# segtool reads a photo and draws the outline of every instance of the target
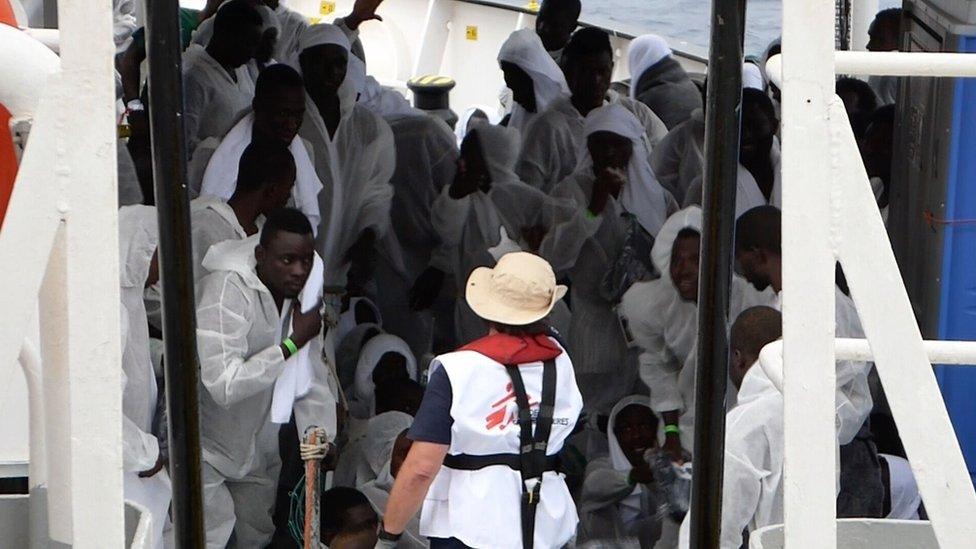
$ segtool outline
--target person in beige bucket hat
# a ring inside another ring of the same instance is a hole
[[[558,285],[552,268],[544,259],[527,252],[514,252],[502,256],[494,268],[482,267],[475,269],[469,277],[466,287],[465,297],[472,310],[484,320],[514,326],[523,326],[537,322],[547,317],[555,305],[567,292],[567,286]]]
[[[488,324],[488,335],[434,359],[424,397],[407,436],[414,442],[397,475],[379,528],[377,548],[393,548],[413,515],[420,511],[420,534],[429,539],[431,549],[465,549],[473,546],[512,549],[563,547],[575,535],[578,522],[577,510],[556,457],[573,431],[584,404],[569,355],[544,322],[556,303],[567,293],[567,287],[558,284],[552,267],[541,257],[521,251],[500,256],[494,268],[479,267],[470,272],[464,295],[471,310]]]

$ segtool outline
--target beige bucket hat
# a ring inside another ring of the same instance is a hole
[[[551,311],[554,306],[566,293],[567,287],[556,283],[555,275],[550,265],[541,257],[525,252],[512,252],[501,257],[494,268],[480,267],[474,270],[467,281],[465,297],[469,306],[481,318],[498,323],[517,326],[526,325],[544,319]]]

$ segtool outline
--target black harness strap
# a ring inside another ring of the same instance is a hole
[[[533,549],[534,543],[535,517],[540,495],[543,474],[547,469],[547,458],[546,453],[553,420],[556,380],[555,360],[547,360],[543,365],[542,395],[536,422],[535,434],[533,435],[531,411],[526,390],[518,365],[509,364],[505,365],[506,371],[511,379],[518,409],[520,436],[519,457],[520,465],[519,469],[523,483],[523,492],[521,500],[521,524],[523,549]]]
[[[492,466],[505,466],[516,471],[521,471],[521,458],[519,454],[492,454],[484,455],[462,454],[447,454],[442,465],[453,470],[476,471]],[[561,463],[558,454],[546,457],[544,471],[557,471]]]

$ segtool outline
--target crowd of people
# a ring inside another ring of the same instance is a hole
[[[358,27],[375,18],[381,0],[357,0],[350,15],[314,25],[279,0],[211,0],[202,11],[182,10],[184,107],[199,359],[203,497],[207,547],[297,547],[291,533],[294,494],[309,459],[322,463],[321,545],[331,547],[521,547],[528,534],[538,547],[686,548],[693,439],[706,81],[687,73],[664,40],[651,34],[634,39],[627,53],[632,79],[613,83],[614,53],[607,31],[578,25],[580,0],[544,0],[534,28],[513,32],[497,55],[512,102],[506,112],[481,106],[464,111],[455,129],[370,77]],[[764,58],[744,62],[732,295],[722,548],[739,549],[750,531],[783,521],[783,459],[779,92],[764,76],[765,59],[779,52],[774,42]],[[143,29],[135,29],[127,1],[116,1],[119,95],[132,136],[119,144],[125,497],[142,502],[152,514],[156,547],[167,538],[170,495],[162,369],[157,217],[151,169]],[[917,518],[925,512],[871,363],[837,363],[838,515],[844,517]],[[893,149],[895,80],[837,80],[881,213],[886,215]],[[534,485],[526,481],[525,462],[506,465],[504,447],[541,433]],[[839,269],[836,302],[838,337],[864,336]],[[871,49],[898,49],[900,12],[885,10],[871,28]],[[536,529],[525,534],[526,508]],[[497,401],[487,386],[505,388]]]

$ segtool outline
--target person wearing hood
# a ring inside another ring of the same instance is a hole
[[[515,170],[524,182],[547,193],[557,184],[573,172],[585,147],[584,120],[591,111],[610,103],[617,103],[632,112],[644,128],[649,147],[646,155],[667,132],[667,128],[658,116],[645,105],[626,97],[621,97],[610,90],[613,67],[613,52],[608,34],[600,29],[589,27],[578,30],[572,35],[562,55],[570,95],[556,98],[548,108],[540,112],[523,132],[523,147]]]
[[[772,102],[765,92],[754,88],[744,88],[742,98],[742,125],[739,148],[739,162],[737,180],[736,205],[736,217],[740,216],[751,208],[766,205],[780,206],[782,201],[781,195],[782,189],[780,163],[780,146],[776,136],[779,124]],[[703,174],[691,183],[684,198],[683,206],[700,205],[703,197]]]
[[[143,296],[145,289],[160,279],[157,250],[158,228],[155,207],[137,205],[119,208],[121,326],[122,330],[123,428],[123,476],[125,497],[147,508],[153,520],[152,547],[162,548],[162,535],[171,497],[171,487],[166,468],[166,441],[158,438],[163,436],[157,425],[157,384],[150,352],[150,338]]]
[[[562,547],[574,537],[579,517],[563,476],[554,470],[554,459],[573,430],[583,406],[569,355],[549,333],[544,321],[567,290],[556,283],[555,273],[542,258],[522,251],[502,255],[494,268],[483,267],[472,272],[465,287],[465,297],[471,309],[488,324],[489,335],[452,352],[435,358],[425,396],[408,436],[414,442],[395,480],[380,528],[378,547],[394,547],[414,515],[422,508],[419,533],[431,539],[431,547],[492,547],[510,549],[525,547]]]
[[[580,542],[612,540],[619,545],[628,543],[644,548],[672,548],[676,543],[678,526],[659,509],[666,504],[654,477],[648,454],[657,448],[658,419],[648,405],[646,396],[631,395],[620,400],[611,411],[607,427],[607,435],[610,455],[592,460],[587,466],[580,505],[581,513]]]
[[[546,50],[557,65],[561,64],[562,53],[572,34],[578,27],[581,10],[581,0],[544,0],[541,4],[535,22],[535,31],[540,38]]]
[[[268,142],[287,148],[293,158],[295,178],[291,197],[293,205],[305,214],[316,230],[320,224],[319,195],[323,187],[312,162],[308,146],[298,135],[305,111],[304,81],[297,72],[287,65],[277,64],[265,69],[258,78],[252,103],[252,111],[243,117],[218,144],[212,139],[210,145],[199,145],[192,167],[188,168],[191,188],[201,194],[229,200],[234,193],[239,174],[239,164],[244,150],[254,142]]]
[[[452,184],[444,188],[432,207],[432,223],[440,238],[440,245],[431,256],[430,266],[418,278],[411,292],[411,305],[418,310],[427,309],[440,292],[446,275],[452,275],[455,288],[462,289],[470,273],[478,267],[493,264],[504,253],[516,250],[537,251],[541,240],[557,220],[570,216],[572,212],[568,203],[556,200],[521,182],[513,170],[519,147],[518,133],[514,129],[497,126],[482,126],[471,131],[462,144],[457,172]],[[487,328],[462,298],[455,301],[455,335],[458,342],[471,341],[484,335]]]
[[[413,442],[407,435],[413,420],[412,416],[399,412],[388,412],[371,419],[364,443],[364,456],[375,478],[356,487],[367,497],[381,520],[396,477],[411,447]],[[428,546],[427,541],[419,532],[420,524],[419,517],[412,517],[396,546],[400,549],[422,549]]]
[[[674,214],[666,221],[654,242],[651,257],[661,277],[654,280],[635,283],[625,294],[617,311],[633,346],[637,348],[640,378],[650,390],[650,407],[663,418],[664,448],[673,461],[680,462],[693,447],[694,407],[694,360],[690,360],[697,344],[698,326],[697,308],[699,264],[702,224],[702,213],[700,207],[692,206]],[[772,290],[758,292],[740,276],[733,274],[731,293],[732,310],[743,310],[751,305],[770,304],[776,299]]]
[[[317,248],[325,263],[330,266],[326,281],[326,286],[344,286],[351,263],[367,265],[371,262],[374,244],[382,239],[390,227],[390,210],[393,191],[390,181],[395,169],[395,153],[393,136],[388,124],[378,115],[356,102],[365,78],[365,65],[350,53],[350,42],[344,31],[335,25],[318,24],[307,27],[301,34],[299,60],[306,87],[306,108],[300,134],[314,149],[314,166],[324,188],[319,194],[319,208],[322,218],[318,234]]]
[[[214,18],[214,30],[213,35],[206,47],[195,45],[190,46],[183,55],[184,125],[188,158],[192,162],[197,145],[209,138],[220,139],[237,123],[251,103],[254,92],[254,82],[245,65],[253,58],[261,40],[263,23],[260,14],[245,0],[232,0],[221,6]]]
[[[417,380],[417,364],[413,354],[406,342],[394,335],[385,333],[374,336],[362,347],[356,369],[354,384],[354,400],[350,402],[350,413],[358,419],[367,419],[375,413],[374,391],[376,387],[390,380]]]
[[[259,141],[246,146],[240,158],[236,187],[228,202],[214,196],[202,196],[191,202],[191,235],[193,254],[194,281],[198,283],[208,274],[203,267],[203,260],[212,245],[229,240],[242,240],[258,233],[266,218],[270,213],[284,207],[292,193],[296,170],[294,160],[288,149],[275,142]]]
[[[636,38],[631,42],[628,53],[628,59],[631,75],[630,98],[639,101],[647,106],[660,117],[669,130],[688,119],[696,109],[702,109],[702,102],[699,90],[678,61],[674,59],[672,52],[666,40],[654,34],[647,34]]]
[[[573,350],[577,376],[588,408],[593,414],[607,414],[615,403],[632,392],[637,381],[637,372],[627,369],[627,345],[611,300],[602,290],[605,276],[615,265],[627,241],[629,232],[642,231],[653,237],[657,234],[667,217],[678,209],[674,200],[658,183],[648,163],[645,128],[629,109],[619,103],[613,103],[590,112],[585,123],[585,152],[575,172],[560,183],[552,192],[553,197],[565,199],[574,205],[574,215],[553,229],[540,247],[540,255],[547,258],[559,274],[572,282],[572,316],[568,337],[569,346]]]
[[[498,110],[484,105],[476,105],[468,108],[459,118],[458,122],[455,127],[455,134],[457,142],[457,146],[459,147],[468,133],[475,128],[482,125],[496,125],[500,123],[501,118],[498,114]]]
[[[766,526],[783,523],[783,464],[784,452],[783,415],[783,368],[782,343],[772,344],[782,337],[782,318],[779,312],[769,307],[760,306],[745,310],[736,319],[731,329],[729,375],[738,392],[737,405],[727,414],[726,423],[720,549],[739,549],[743,544],[743,531],[752,532]],[[691,517],[689,512],[682,526],[680,547],[687,548]]]
[[[503,73],[506,85],[512,91],[514,103],[508,125],[517,130],[524,136],[529,123],[540,113],[544,111],[555,101],[569,96],[569,90],[562,71],[546,50],[538,34],[533,29],[522,29],[512,33],[502,46],[498,56],[498,62]]]
[[[326,387],[324,368],[317,361],[321,354],[322,321],[318,305],[307,309],[297,301],[301,293],[322,288],[321,279],[308,283],[315,259],[311,225],[303,214],[293,209],[281,209],[269,216],[260,234],[260,241],[256,237],[220,243],[210,249],[202,265],[211,271],[198,288],[197,331],[202,389],[200,395],[203,494],[208,547],[225,547],[233,535],[237,547],[265,547],[274,531],[271,513],[275,500],[279,462],[276,437],[271,427],[273,401],[277,399],[277,379],[308,367],[308,390],[292,403],[299,434],[318,430],[327,441],[334,439],[334,400]],[[325,445],[302,450],[303,457],[322,457]]]
[[[869,386],[868,377],[873,367],[872,363],[857,361],[838,361],[836,371],[836,400],[840,472],[840,493],[838,497],[838,517],[868,517],[881,518],[884,491],[881,481],[877,450],[872,438],[868,417],[873,407],[873,400]],[[771,206],[762,206],[748,211],[737,220],[735,235],[735,260],[743,276],[759,291],[771,287],[776,293],[775,309],[782,309],[781,211]],[[865,338],[853,301],[835,286],[835,336],[841,338]]]

